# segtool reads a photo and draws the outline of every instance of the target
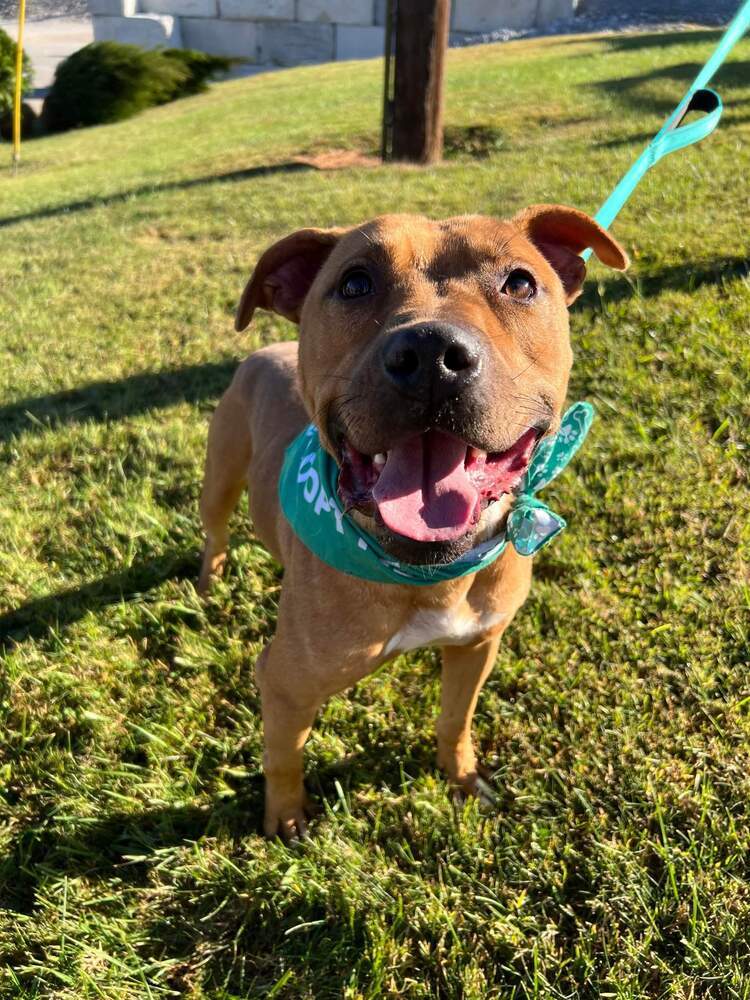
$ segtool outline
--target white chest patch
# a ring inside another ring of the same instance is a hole
[[[408,652],[419,647],[433,645],[459,646],[472,644],[480,640],[486,631],[501,623],[508,615],[497,611],[476,613],[464,607],[459,608],[419,611],[389,640],[384,649],[386,655]]]

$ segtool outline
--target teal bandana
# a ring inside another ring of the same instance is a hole
[[[311,424],[287,447],[279,483],[279,496],[283,512],[299,538],[318,558],[341,572],[373,582],[428,585],[477,572],[499,558],[509,541],[520,555],[533,556],[566,526],[565,520],[536,498],[536,494],[565,468],[585,439],[594,417],[593,407],[585,402],[577,402],[564,414],[558,433],[539,442],[510,511],[504,529],[500,535],[480,544],[449,564],[436,566],[417,566],[397,561],[343,511],[337,489],[339,469],[333,458],[321,447],[317,429]]]

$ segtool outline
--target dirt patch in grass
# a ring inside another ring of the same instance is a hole
[[[504,148],[508,141],[502,129],[488,124],[475,124],[465,126],[450,126],[445,129],[444,138],[444,153],[447,158],[468,157],[479,159],[485,159]]]
[[[355,168],[370,168],[380,166],[382,162],[380,158],[354,149],[329,149],[317,153],[302,155],[294,158],[294,162],[301,163],[322,171],[331,171]]]

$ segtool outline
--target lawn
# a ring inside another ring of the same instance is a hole
[[[562,201],[593,212],[686,88],[719,36],[695,33],[541,40],[451,51],[447,75],[448,157],[438,169],[386,167],[317,170],[295,160],[332,150],[377,150],[382,67],[378,62],[305,68],[229,83],[128,122],[27,143],[20,175],[0,174],[0,464],[0,650],[0,996],[12,998],[290,998],[750,998],[750,485],[750,311],[749,252],[750,40],[740,45],[715,81],[728,107],[718,134],[658,165],[613,228],[634,259],[626,278],[592,263],[587,291],[572,313],[576,359],[570,398],[592,400],[600,414],[585,449],[544,496],[571,526],[539,559],[531,597],[509,632],[477,711],[476,734],[482,755],[495,769],[496,814],[455,802],[434,764],[433,726],[439,697],[436,653],[427,650],[401,658],[326,707],[309,743],[308,782],[323,809],[310,842],[290,847],[261,838],[260,723],[252,663],[274,628],[281,573],[238,515],[229,572],[205,605],[195,593],[200,536],[197,508],[207,421],[238,360],[263,342],[295,336],[291,324],[264,314],[243,334],[233,332],[232,311],[253,263],[266,245],[297,226],[353,223],[385,211],[508,214],[534,201]]]

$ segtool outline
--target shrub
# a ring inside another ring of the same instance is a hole
[[[0,114],[12,109],[15,84],[16,43],[4,30],[0,28]],[[26,53],[24,53],[23,60],[22,85],[22,94],[26,95],[31,88],[33,79],[31,63]]]
[[[204,90],[209,75],[229,68],[231,61],[188,50],[144,50],[136,46],[109,41],[91,44],[74,53],[58,66],[53,84],[45,101],[43,112],[44,125],[50,131],[60,131],[76,127],[110,123],[123,120],[149,107]]]
[[[173,99],[192,95],[204,92],[207,88],[207,83],[210,78],[218,74],[227,72],[231,68],[232,60],[224,57],[216,56],[190,49],[167,49],[160,54],[184,67],[186,75],[177,92],[173,95]]]
[[[24,102],[21,106],[21,138],[26,139],[31,138],[36,132],[36,124],[37,116],[31,107]],[[0,138],[7,140],[12,140],[12,123],[13,117],[12,108],[6,108],[0,112]]]
[[[57,68],[52,86],[44,104],[43,119],[46,128],[51,131],[60,131],[76,127],[116,122],[127,118],[149,107],[169,99],[184,73],[175,62],[154,58],[153,54],[133,45],[106,41],[88,45],[69,56]]]

